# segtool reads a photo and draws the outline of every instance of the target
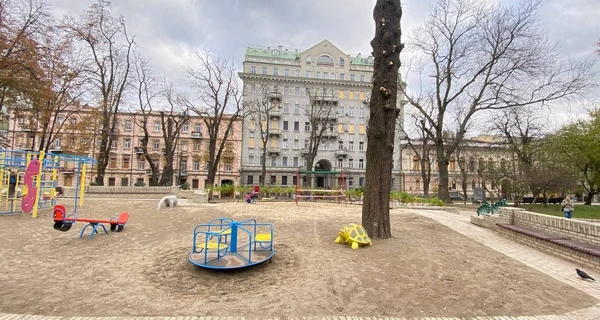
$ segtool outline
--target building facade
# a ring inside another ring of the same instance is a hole
[[[349,56],[325,39],[308,50],[303,51],[274,47],[247,47],[242,71],[238,73],[244,84],[244,104],[249,105],[264,93],[261,88],[268,87],[279,106],[269,114],[269,136],[268,145],[262,145],[261,134],[254,119],[245,118],[243,126],[241,162],[241,182],[246,185],[259,184],[262,162],[266,161],[267,175],[264,180],[266,184],[288,186],[296,185],[296,170],[344,171],[344,181],[337,176],[316,173],[312,181],[313,187],[336,188],[343,182],[347,188],[363,187],[365,178],[367,139],[366,133],[369,116],[369,103],[372,86],[373,56]],[[327,100],[330,110],[327,114],[328,126],[320,141],[318,151],[312,168],[306,168],[305,158],[310,144],[311,118],[311,100],[317,97]],[[400,152],[395,151],[392,184],[392,189],[398,189],[402,186]],[[402,124],[404,100],[400,98],[398,104],[401,111],[398,120]],[[262,158],[262,148],[269,148],[266,159]]]
[[[470,200],[473,196],[474,189],[481,188],[488,190],[486,197],[497,197],[502,193],[501,186],[498,180],[506,174],[507,170],[515,170],[515,160],[512,153],[505,143],[504,138],[497,136],[481,135],[470,139],[465,139],[458,149],[451,158],[448,166],[449,176],[449,189],[451,197],[455,200]],[[402,190],[415,195],[424,195],[423,177],[421,172],[422,166],[420,159],[423,153],[421,144],[416,140],[413,144],[417,152],[411,147],[405,144],[402,145],[402,163],[404,176]],[[439,186],[439,171],[434,147],[430,147],[430,160],[425,165],[430,167],[431,173],[429,188],[429,197],[437,194]],[[467,192],[463,192],[463,181],[466,182]]]
[[[113,142],[105,175],[104,186],[131,186],[141,182],[148,186],[151,173],[146,159],[140,147],[140,142],[143,137],[143,131],[139,124],[143,116],[141,113],[131,113],[123,112],[118,114],[116,127],[113,133]],[[173,184],[188,183],[192,190],[205,190],[207,177],[206,162],[209,141],[207,127],[200,116],[191,116],[190,120],[182,126],[179,140],[173,162],[174,175]],[[99,115],[91,108],[87,108],[74,112],[62,114],[57,117],[55,131],[56,135],[52,140],[50,152],[81,155],[97,159],[100,144]],[[239,185],[242,120],[234,122],[228,137],[215,180],[215,184],[230,184]],[[40,125],[26,115],[13,114],[9,123],[8,138],[9,150],[38,150],[43,133]],[[159,164],[159,178],[165,163],[164,151],[165,147],[160,116],[155,114],[148,116],[148,130],[149,134],[148,157],[155,163]],[[74,168],[61,167],[58,176],[58,186],[75,186],[72,176]],[[94,182],[96,167],[88,168],[87,182]],[[219,137],[224,136],[226,128],[222,128]]]

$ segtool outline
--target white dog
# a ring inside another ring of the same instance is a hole
[[[164,203],[165,207],[173,207],[177,205],[177,197],[174,195],[168,195],[166,196],[165,196],[160,200],[158,204],[157,209],[158,211],[163,205]]]

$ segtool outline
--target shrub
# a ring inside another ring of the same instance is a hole
[[[190,188],[190,187],[189,183],[185,182],[179,185],[180,189],[185,190],[189,190]]]
[[[145,185],[146,184],[142,181],[138,181],[134,183],[134,186],[137,187],[144,187]]]

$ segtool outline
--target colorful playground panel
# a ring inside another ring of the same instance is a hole
[[[275,252],[273,246],[273,226],[269,223],[259,223],[254,219],[250,219],[242,221],[236,221],[230,218],[216,218],[205,224],[197,225],[194,230],[194,234],[192,250],[189,255],[189,259],[192,264],[202,267],[212,269],[230,269],[247,267],[259,264],[266,261],[270,261]]]
[[[74,223],[79,222],[83,222],[87,223],[82,229],[79,236],[81,238],[88,227],[91,227],[92,232],[90,236],[91,240],[95,234],[98,233],[98,228],[101,227],[108,236],[108,232],[104,224],[109,224],[111,232],[121,232],[123,229],[129,218],[129,213],[125,212],[121,213],[118,217],[114,217],[108,220],[83,218],[78,218],[76,213],[67,216],[65,207],[61,205],[56,205],[54,208],[54,229],[65,232],[71,228]]]

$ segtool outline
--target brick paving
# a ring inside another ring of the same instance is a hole
[[[575,271],[576,265],[556,257],[544,253],[500,236],[490,230],[471,224],[469,219],[471,212],[465,211],[455,213],[438,210],[410,210],[420,215],[434,220],[474,240],[560,281],[587,293],[600,300],[600,289],[592,282],[583,281],[576,276]],[[558,320],[579,320],[600,319],[600,303],[592,307],[558,315],[522,316],[505,316],[461,318],[457,317],[432,317],[416,318],[394,317],[357,317],[345,316],[323,317],[301,317],[261,318],[272,320],[414,320]],[[62,317],[12,314],[0,313],[0,320],[253,320],[259,318],[235,317],[105,317]]]

